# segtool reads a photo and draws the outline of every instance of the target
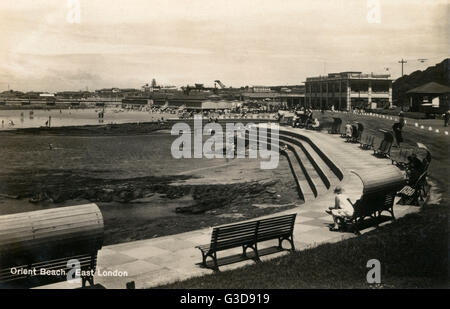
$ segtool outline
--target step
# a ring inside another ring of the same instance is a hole
[[[310,201],[315,199],[315,196],[311,189],[309,184],[304,175],[302,170],[297,162],[297,159],[295,155],[290,149],[281,151],[286,155],[292,171],[292,173],[297,183],[299,193],[299,197],[306,202]]]
[[[310,178],[310,182],[309,185],[313,187],[312,191],[317,193],[317,195],[326,193],[331,186],[330,180],[333,181],[333,188],[340,180],[323,160],[309,144],[308,142],[301,140],[290,135],[286,137],[282,131],[278,137],[287,143],[289,143],[291,147],[295,152],[296,157],[298,162],[300,160],[306,172]],[[250,133],[248,137],[254,137]]]
[[[297,144],[293,143],[291,139],[283,136],[279,136],[283,143],[284,143],[291,147],[295,151],[295,155],[299,164],[304,166],[305,171],[302,170],[306,177],[309,177],[309,182],[307,178],[307,180],[312,192],[316,191],[317,194],[316,197],[323,194],[328,190],[321,178],[316,169],[302,149]]]
[[[319,147],[318,141],[316,138],[312,139],[311,138],[310,130],[306,130],[302,129],[302,133],[296,132],[289,130],[280,130],[279,134],[282,135],[287,136],[294,139],[302,144],[302,146],[309,145],[312,150],[310,153],[317,154],[320,159],[324,162],[327,167],[333,171],[334,175],[336,175],[338,179],[342,180],[343,176],[342,172],[336,165],[333,160],[332,160],[322,151],[322,147]],[[328,135],[321,134],[323,137]],[[311,158],[311,161],[314,161],[314,158]],[[318,172],[324,176],[324,173]],[[322,141],[320,138],[320,142]],[[315,131],[312,132],[316,133]],[[319,169],[319,167],[316,168]]]
[[[333,189],[337,184],[341,182],[341,181],[321,157],[318,153],[314,151],[314,150],[310,144],[304,141],[300,141],[305,149],[310,155],[328,180],[329,184],[329,188],[327,189]]]

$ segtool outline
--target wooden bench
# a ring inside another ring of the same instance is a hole
[[[257,246],[258,242],[270,240],[278,239],[277,251],[284,250],[282,244],[283,240],[287,240],[291,246],[291,251],[295,250],[293,239],[293,232],[296,214],[292,214],[253,221],[222,226],[213,228],[210,244],[195,247],[201,250],[202,258],[202,266],[211,268],[218,272],[219,266],[217,256],[217,252],[239,247],[242,247],[242,253],[241,257],[248,260],[247,251],[250,247],[254,254],[252,259],[259,261],[260,253]],[[212,268],[208,266],[207,261],[208,257],[212,258],[213,262]]]
[[[291,126],[293,123],[293,116],[282,116],[282,117],[279,121],[279,125]]]
[[[405,169],[409,161],[408,160],[408,156],[412,155],[414,153],[413,149],[410,149],[400,148],[398,152],[393,153],[392,152],[390,157],[392,164],[402,169]]]
[[[0,216],[0,288],[28,288],[67,280],[69,271],[79,266],[73,263],[79,263],[82,287],[88,282],[93,285],[93,274],[96,268],[97,254],[103,243],[103,217],[96,204],[87,204],[76,206],[64,207],[21,213]],[[41,270],[52,271],[41,276]]]
[[[306,127],[306,126],[308,119],[308,115],[304,114],[300,114],[296,116],[295,121],[294,121],[292,126],[298,128],[302,128]]]
[[[375,136],[373,135],[365,135],[365,138],[362,138],[361,142],[360,140],[360,148],[366,150],[373,149],[374,145]]]
[[[384,133],[384,138],[377,149],[374,149],[374,155],[376,155],[380,157],[390,157],[390,152],[393,142],[394,137],[392,133],[388,131],[380,129],[379,131],[383,133]]]
[[[353,142],[351,143],[357,142],[360,137],[360,135],[362,132],[362,131],[360,132],[360,125],[357,123],[355,123],[351,125],[352,129],[352,133],[351,136],[346,135],[347,142]]]
[[[356,123],[357,130],[357,134],[352,138],[352,142],[355,143],[360,143],[362,138],[362,135],[364,131],[364,127],[362,123],[356,122],[355,125]]]
[[[354,213],[352,217],[344,219],[340,222],[345,225],[352,224],[355,233],[359,235],[360,225],[366,217],[374,218],[376,223],[378,226],[382,213],[386,211],[390,213],[392,219],[395,219],[393,207],[395,196],[397,191],[404,186],[405,181],[403,173],[396,167],[388,164],[388,166],[375,169],[366,169],[358,171],[350,171],[360,178],[363,184],[363,192],[360,198],[354,203],[349,199],[348,200],[352,205],[354,209]]]
[[[366,217],[369,217],[375,220],[377,225],[383,211],[388,211],[394,221],[395,219],[393,208],[394,204],[395,192],[390,192],[392,193],[380,194],[364,195],[358,200],[354,204],[349,198],[348,200],[352,205],[354,209],[354,213],[352,217],[345,219],[344,224],[347,225],[352,225],[355,234],[359,235],[360,231],[359,227]]]
[[[426,179],[428,171],[424,171],[420,176],[412,187],[408,185],[404,186],[397,194],[401,198],[398,204],[409,205],[414,205],[419,206],[420,201],[423,201],[427,194],[426,186],[427,184],[427,179]]]
[[[339,134],[340,128],[341,128],[342,120],[341,118],[333,117],[334,120],[331,128],[328,132],[328,133],[333,134]]]

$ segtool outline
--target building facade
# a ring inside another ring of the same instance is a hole
[[[331,109],[338,110],[367,109],[384,108],[392,106],[392,80],[389,75],[363,74],[360,72],[343,72],[339,73],[331,73],[326,76],[312,77],[307,78],[305,84],[305,100],[308,107],[315,109]]]
[[[423,112],[429,114],[440,114],[444,113],[450,109],[450,86],[444,85],[434,82],[430,82],[425,84],[407,91],[407,95],[409,99],[409,107],[410,111],[416,111]]]

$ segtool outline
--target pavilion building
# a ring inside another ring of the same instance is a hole
[[[305,84],[305,102],[308,107],[315,109],[331,109],[333,106],[335,110],[345,110],[349,111],[355,108],[362,109],[370,109],[392,107],[392,80],[389,75],[363,74],[360,72],[342,72],[340,73],[331,73],[326,76],[312,77],[307,78]]]

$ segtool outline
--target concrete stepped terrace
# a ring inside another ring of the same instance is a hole
[[[246,133],[247,142],[251,141],[258,145],[265,144],[270,144],[271,139],[275,138],[282,147],[286,145],[286,148],[282,148],[281,154],[286,156],[290,165],[293,175],[298,186],[299,198],[305,201],[310,201],[316,198],[320,195],[326,194],[329,190],[342,181],[343,177],[342,171],[308,138],[297,132],[280,129],[277,137],[273,136],[268,129],[268,137],[264,136],[258,137],[251,133]]]

